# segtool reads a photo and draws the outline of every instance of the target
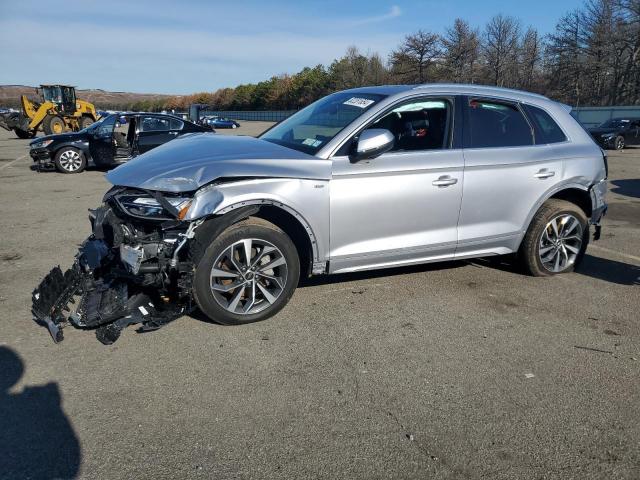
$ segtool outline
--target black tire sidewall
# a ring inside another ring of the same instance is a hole
[[[620,136],[618,136],[614,141],[614,146],[615,150],[623,150],[625,147],[625,142],[624,137]],[[622,146],[619,147],[618,144],[619,146],[620,139],[622,143]]]
[[[282,230],[267,222],[254,223],[250,221],[245,221],[227,228],[207,247],[196,268],[193,281],[193,293],[200,310],[213,321],[225,325],[238,325],[251,323],[267,319],[280,311],[288,302],[296,288],[300,273],[299,259],[295,246],[291,240]],[[273,305],[258,313],[249,315],[240,315],[229,312],[217,303],[210,290],[210,274],[213,263],[223,251],[233,243],[246,238],[254,238],[268,241],[277,247],[283,254],[287,262],[288,272],[287,279],[284,290]]]
[[[534,247],[534,252],[527,252],[527,255],[534,260],[537,268],[542,275],[547,276],[556,275],[573,271],[579,264],[584,256],[589,240],[589,226],[587,217],[581,209],[577,206],[573,208],[565,208],[555,209],[545,215],[537,221],[532,234],[533,238],[532,247]],[[564,214],[570,214],[579,220],[582,228],[583,235],[581,248],[573,264],[560,272],[553,272],[546,269],[542,263],[539,254],[539,241],[543,231],[550,220]]]
[[[57,170],[62,173],[67,174],[73,174],[80,173],[85,170],[87,164],[85,156],[82,151],[72,147],[64,147],[56,152],[54,162]],[[64,169],[61,165],[59,160],[60,156],[66,151],[73,151],[77,152],[80,156],[81,161],[81,165],[79,169],[74,171],[68,171]]]
[[[79,124],[80,130],[81,130],[89,126],[95,122],[91,119],[91,117],[85,115],[81,117]],[[86,127],[85,125],[86,122]]]

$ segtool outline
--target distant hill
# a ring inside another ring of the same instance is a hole
[[[170,95],[123,92],[111,92],[99,89],[81,90],[77,89],[77,98],[92,102],[98,109],[130,109],[134,104],[143,102],[152,105],[163,104],[166,100],[176,96]],[[0,85],[0,107],[20,107],[20,96],[24,94],[31,98],[36,98],[36,94],[35,87],[20,85]]]

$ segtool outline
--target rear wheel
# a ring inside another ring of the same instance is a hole
[[[82,152],[72,147],[64,147],[58,151],[55,156],[55,164],[57,169],[62,173],[69,174],[82,172],[86,167],[86,160]]]
[[[258,218],[250,218],[229,227],[212,242],[206,249],[196,268],[194,279],[194,295],[200,309],[211,319],[222,324],[233,325],[250,323],[266,319],[274,315],[285,306],[291,297],[298,283],[300,270],[298,254],[292,240],[275,225]]]
[[[581,261],[586,250],[589,238],[589,231],[588,220],[583,210],[573,203],[564,200],[552,199],[544,203],[534,218],[523,240],[519,253],[521,259],[527,271],[534,276],[548,276],[572,271]]]
[[[47,115],[43,121],[42,125],[44,133],[47,135],[63,133],[66,127],[64,120],[60,116],[54,115]]]
[[[616,150],[623,150],[625,147],[625,140],[623,136],[617,136],[614,141],[614,146]]]
[[[94,123],[93,119],[88,116],[84,115],[80,118],[79,125],[79,126],[81,130],[88,127],[89,126]]]

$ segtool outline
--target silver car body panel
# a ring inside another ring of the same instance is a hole
[[[207,134],[188,135],[159,147],[112,171],[106,176],[113,184],[169,192],[197,191],[185,220],[194,220],[210,215],[221,215],[233,209],[252,204],[274,205],[294,215],[306,229],[313,246],[314,267],[329,262],[329,273],[335,273],[460,258],[505,254],[516,251],[533,217],[544,201],[558,192],[570,188],[590,193],[595,217],[605,209],[606,177],[600,148],[573,118],[565,106],[539,95],[507,89],[469,85],[432,84],[421,86],[394,86],[353,89],[353,93],[378,93],[389,95],[347,126],[313,156],[258,139]],[[397,103],[426,96],[453,98],[466,96],[528,104],[543,109],[553,117],[568,139],[563,143],[517,147],[431,150],[387,153],[372,159],[355,162],[337,153],[343,144]]]
[[[185,220],[191,221],[209,215],[221,215],[234,209],[250,205],[273,205],[286,211],[294,216],[306,230],[312,246],[314,263],[325,263],[329,254],[329,180],[288,179],[284,178],[266,178],[235,181],[221,184],[213,184],[198,191],[194,197],[193,203],[187,214]]]
[[[316,179],[326,180],[330,178],[331,162],[262,140],[246,136],[228,136],[209,133],[195,133],[185,135],[141,155],[109,172],[106,176],[107,180],[116,185],[168,192],[182,192],[193,191],[219,178],[236,177],[274,177]]]

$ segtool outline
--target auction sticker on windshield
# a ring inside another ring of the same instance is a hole
[[[345,105],[348,105],[357,107],[361,108],[365,108],[369,106],[375,102],[374,100],[363,98],[355,97],[353,97],[348,100],[342,103]]]

